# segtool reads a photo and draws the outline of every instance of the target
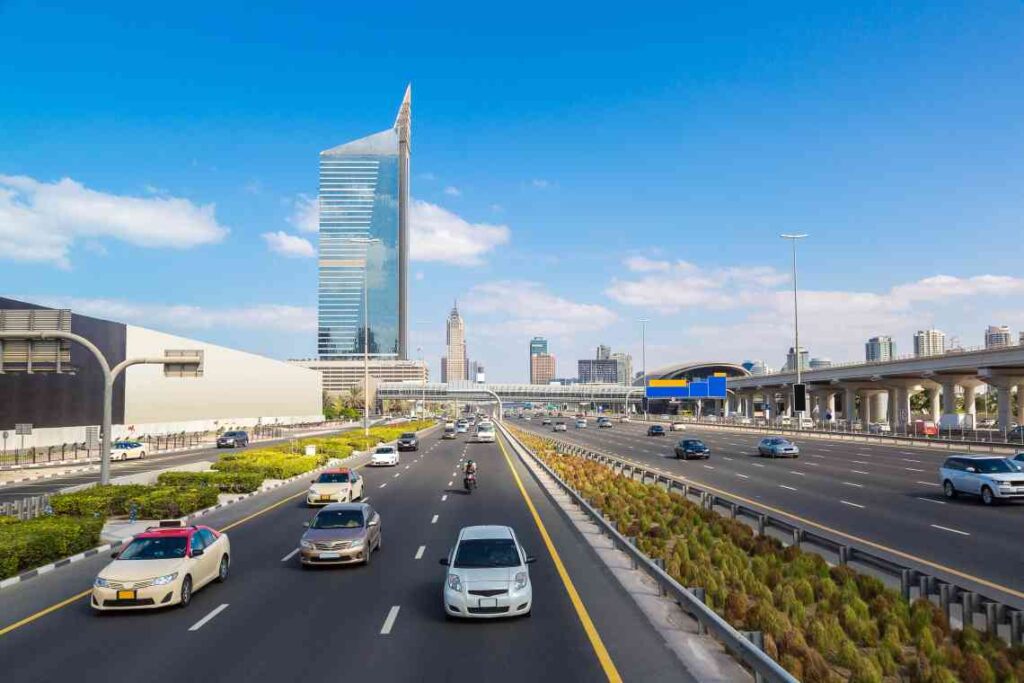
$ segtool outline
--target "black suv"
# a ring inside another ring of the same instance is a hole
[[[666,432],[663,426],[659,425],[651,425],[647,431],[647,436],[664,436]]]
[[[405,433],[401,435],[397,441],[397,447],[399,451],[411,450],[414,451],[418,450],[418,438],[415,433]]]
[[[246,431],[229,431],[224,433],[217,439],[216,444],[217,448],[229,447],[234,448],[244,447],[249,445],[249,437]]]
[[[693,458],[702,459],[708,459],[710,456],[710,448],[699,439],[685,439],[678,442],[674,449],[676,459],[689,459]]]

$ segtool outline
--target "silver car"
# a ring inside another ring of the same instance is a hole
[[[999,457],[989,456],[955,455],[948,458],[939,469],[939,481],[942,486],[945,497],[951,499],[960,494],[978,495],[984,504],[992,505],[1006,499],[1024,497],[1024,465],[1017,461]]]
[[[799,454],[799,449],[794,443],[782,437],[766,437],[759,442],[758,447],[758,451],[761,456],[774,458],[779,457],[787,457],[796,458]]]

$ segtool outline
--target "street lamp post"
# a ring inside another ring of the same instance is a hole
[[[7,339],[30,340],[64,339],[78,343],[92,353],[100,366],[104,379],[100,452],[100,484],[110,484],[110,461],[112,418],[113,386],[120,374],[130,366],[139,364],[178,365],[194,366],[198,369],[202,367],[202,359],[197,356],[140,357],[127,359],[117,364],[112,369],[103,353],[89,339],[73,333],[61,331],[0,331],[0,341]]]
[[[806,234],[796,233],[780,234],[781,238],[790,240],[792,248],[792,266],[793,288],[794,322],[794,335],[795,339],[794,356],[794,363],[796,367],[796,385],[801,384],[802,365],[801,358],[801,351],[799,343],[798,302],[797,296],[798,288],[797,271],[796,248],[797,241],[809,236]],[[798,428],[802,425],[803,411],[796,411]],[[795,388],[794,390],[793,401],[795,405]]]
[[[649,320],[648,318],[642,318],[638,320],[641,324],[642,359],[642,382],[644,390],[641,399],[644,410],[644,421],[646,422],[648,418],[648,403],[646,395],[646,388],[648,380],[646,369],[646,344],[645,340],[646,332],[646,325]]]

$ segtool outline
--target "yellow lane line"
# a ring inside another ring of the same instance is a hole
[[[746,498],[735,493],[714,487],[702,481],[677,474],[672,472],[669,476],[675,480],[698,485],[706,490],[746,504],[754,508],[774,513],[800,522],[806,525],[829,532],[845,539],[856,542],[910,561],[917,562],[934,569],[956,576],[1019,598],[1024,599],[1024,592],[994,582],[942,564],[854,535],[842,531],[782,509],[757,501]],[[652,471],[648,465],[613,454],[603,454],[626,463]]]
[[[541,518],[523,484],[504,445],[504,435],[497,441],[513,477],[542,537],[584,630],[609,682],[619,683],[623,680],[619,673],[562,561],[558,552]]]

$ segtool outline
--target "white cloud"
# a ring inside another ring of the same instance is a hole
[[[549,180],[543,179],[538,179],[531,180],[531,187],[538,189],[547,189],[552,186]]]
[[[412,259],[418,261],[433,261],[459,265],[482,265],[484,255],[509,241],[510,231],[507,226],[484,223],[471,223],[454,213],[440,206],[420,200],[412,200],[410,207],[411,246],[410,253]]]
[[[630,271],[637,272],[663,272],[668,271],[671,267],[671,262],[662,260],[654,260],[641,256],[634,256],[626,259],[624,264]]]
[[[505,338],[526,339],[535,334],[559,337],[570,337],[579,333],[596,331],[606,328],[617,320],[616,314],[602,305],[575,302],[551,293],[541,283],[529,281],[496,281],[473,286],[462,306],[467,312],[481,316],[484,321],[473,326],[486,335]]]
[[[68,308],[76,313],[154,328],[186,331],[222,328],[226,319],[234,327],[257,330],[270,330],[284,332],[311,332],[316,330],[316,312],[315,308],[275,304],[260,304],[215,308],[187,305],[139,303],[115,299],[35,296],[25,295],[17,298],[56,308]]]
[[[449,196],[458,197],[462,195],[461,191],[458,187],[451,185],[444,187],[443,193]]]
[[[166,196],[137,197],[111,194],[92,190],[68,177],[49,184],[26,176],[0,175],[0,257],[14,260],[51,263],[61,267],[70,267],[70,250],[79,239],[113,238],[139,247],[184,249],[221,241],[229,230],[216,221],[214,204],[197,205],[186,199]]]
[[[299,194],[293,201],[293,214],[288,218],[288,222],[300,231],[314,233],[319,231],[319,210],[318,199],[304,194]]]
[[[282,255],[295,258],[311,258],[315,256],[315,249],[309,240],[299,236],[289,234],[283,231],[262,233],[262,236],[271,250]]]

